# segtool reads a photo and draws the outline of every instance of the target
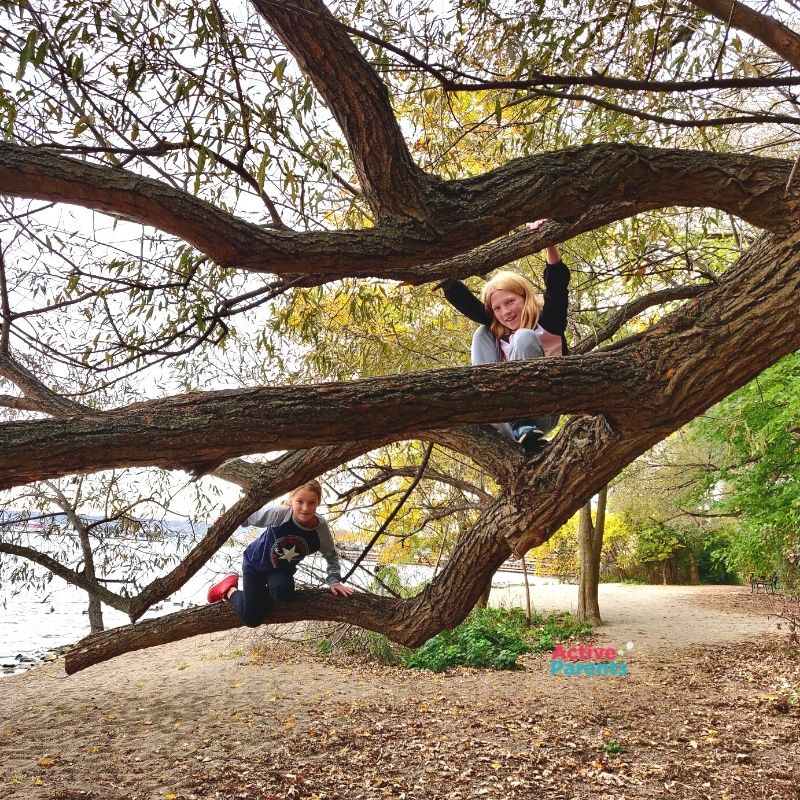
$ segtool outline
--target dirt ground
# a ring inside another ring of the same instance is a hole
[[[442,675],[372,665],[352,656],[327,657],[244,630],[202,637],[123,656],[67,678],[61,661],[0,680],[0,797],[21,800],[351,800],[571,798],[764,798],[786,800],[800,796],[800,662],[783,647],[771,600],[741,587],[663,587],[602,585],[601,610],[608,624],[592,637],[597,646],[623,647],[629,642],[627,677],[552,676],[549,654],[525,656],[523,670],[508,673],[461,669]],[[577,586],[535,587],[533,601],[538,611],[574,608]],[[495,591],[492,602],[506,605],[523,596],[518,588]]]

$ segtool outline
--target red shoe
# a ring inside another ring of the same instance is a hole
[[[208,592],[207,599],[209,603],[215,603],[225,600],[227,592],[232,588],[238,588],[238,583],[239,577],[235,574],[231,574],[212,586]]]

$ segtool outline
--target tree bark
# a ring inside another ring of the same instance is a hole
[[[380,218],[399,213],[419,219],[426,219],[431,213],[427,206],[428,184],[432,182],[413,161],[390,104],[387,87],[360,53],[342,26],[320,0],[293,0],[289,3],[266,0],[254,0],[253,5],[276,32],[324,98],[347,140],[362,190],[370,205]]]
[[[476,421],[499,421],[521,415],[580,412],[605,415],[604,453],[587,446],[589,440],[570,442],[569,456],[602,460],[601,471],[609,480],[623,464],[758,374],[764,368],[800,345],[800,315],[795,314],[794,299],[800,291],[800,257],[793,238],[767,237],[749,251],[721,284],[667,317],[628,345],[582,356],[443,370],[335,384],[198,393],[148,402],[86,418],[9,423],[0,429],[0,449],[7,455],[0,467],[0,489],[50,477],[121,466],[156,466],[175,469],[253,452],[301,447],[306,443],[305,430],[312,426],[319,444],[366,440],[381,430],[383,440],[409,438],[426,429]],[[554,462],[552,446],[534,464],[543,463],[560,472],[568,461]],[[243,430],[240,421],[244,416],[250,424]]]
[[[599,608],[598,597],[598,590],[594,558],[596,530],[592,522],[591,505],[591,500],[581,507],[579,514],[578,532],[580,565],[579,584],[579,592],[576,618],[593,626],[598,626],[602,624]]]
[[[488,607],[489,599],[491,592],[491,580],[485,588],[478,599],[476,603],[476,608],[484,608]]]
[[[749,8],[738,0],[690,0],[692,4],[708,12],[726,24],[743,31],[764,44],[797,69],[800,69],[800,35],[773,18]]]
[[[690,563],[690,583],[693,585],[700,585],[700,578],[699,565],[697,559],[692,555]]]
[[[598,504],[594,523],[592,522],[591,507],[591,500],[581,507],[579,514],[579,539],[580,561],[579,594],[577,613],[578,619],[583,620],[594,626],[603,625],[599,607],[599,587],[600,561],[604,534],[605,512],[607,497],[607,485],[598,492]]]
[[[102,166],[9,143],[0,143],[0,194],[75,204],[147,225],[179,237],[221,264],[299,279],[302,285],[316,285],[345,277],[373,277],[416,283],[475,274],[472,260],[449,260],[505,235],[533,218],[548,217],[567,223],[562,234],[571,236],[641,212],[675,205],[718,208],[773,232],[788,232],[798,219],[798,194],[784,192],[792,166],[790,161],[731,154],[653,148],[628,144],[593,144],[560,152],[518,159],[478,177],[439,184],[440,202],[428,221],[390,219],[372,228],[357,231],[303,232],[269,229],[241,220],[205,201],[162,182],[123,169]],[[549,191],[556,184],[560,192]]]

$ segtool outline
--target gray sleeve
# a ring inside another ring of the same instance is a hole
[[[324,518],[320,518],[321,523],[317,530],[320,541],[320,552],[327,562],[327,578],[326,582],[328,586],[341,582],[341,569],[338,554],[327,522]]]
[[[286,506],[273,504],[266,506],[250,515],[242,524],[242,527],[251,526],[265,528],[277,522],[283,521],[287,511],[291,514],[291,509]]]

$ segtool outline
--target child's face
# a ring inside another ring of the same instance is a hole
[[[525,302],[523,297],[510,291],[496,290],[490,296],[491,307],[496,319],[503,325],[514,332],[521,326],[522,314]]]
[[[294,518],[300,523],[306,525],[313,523],[319,503],[316,493],[304,487],[298,489],[291,497],[289,502]]]

